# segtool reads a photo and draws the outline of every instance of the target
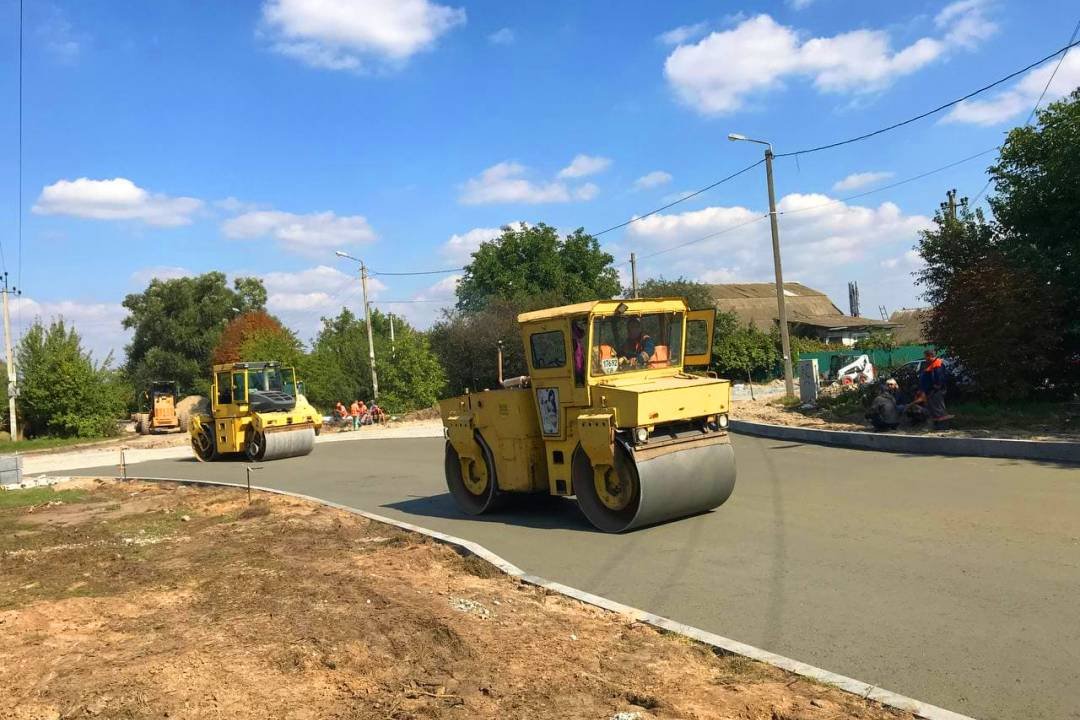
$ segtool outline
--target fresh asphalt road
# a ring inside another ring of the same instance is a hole
[[[473,540],[531,573],[978,718],[1080,718],[1080,470],[1075,466],[992,459],[910,456],[840,449],[736,436],[738,479],[733,497],[717,511],[617,536],[594,532],[579,515],[573,501],[561,499],[477,519],[459,514],[443,484],[441,438],[319,443],[310,456],[266,463],[254,480],[259,484],[313,495]],[[202,464],[187,459],[150,461],[131,466],[132,475],[242,482],[244,464],[237,462]],[[113,466],[63,474],[115,474]]]

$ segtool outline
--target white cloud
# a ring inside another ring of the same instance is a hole
[[[561,179],[586,177],[603,171],[611,165],[612,161],[608,158],[578,154],[573,159],[570,164],[559,171],[557,177]]]
[[[1053,80],[1048,87],[1042,107],[1070,93],[1080,85],[1080,53],[1074,50],[1065,57],[1057,73],[1053,75],[1057,61],[1052,61],[1030,71],[1010,88],[984,100],[976,99],[963,102],[951,109],[942,121],[948,123],[964,123],[985,126],[992,126],[1021,116],[1031,111],[1051,76]]]
[[[535,182],[523,177],[528,170],[520,164],[512,161],[505,161],[485,169],[478,177],[472,178],[464,183],[459,199],[461,203],[469,205],[501,203],[517,203],[532,204],[568,202],[573,199],[582,200],[589,200],[597,194],[598,188],[590,183],[571,190],[564,182]]]
[[[35,32],[37,38],[44,49],[58,62],[62,64],[71,64],[77,60],[81,52],[82,47],[71,23],[62,9],[48,3],[42,3],[35,8],[41,13],[41,18]]]
[[[918,268],[924,264],[922,258],[914,249],[907,251],[899,256],[883,259],[879,264],[882,268],[889,269],[903,269],[910,270]]]
[[[803,10],[809,7],[815,0],[787,0],[787,3],[790,8],[797,11]]]
[[[431,48],[439,37],[467,20],[465,10],[438,4],[427,0],[265,0],[262,9],[263,29],[272,40],[274,50],[315,67],[334,70],[361,70],[371,60],[400,64],[415,54]]]
[[[67,325],[76,329],[81,338],[84,349],[91,351],[96,361],[103,361],[112,351],[114,367],[123,361],[123,348],[131,333],[123,329],[122,322],[127,313],[120,303],[86,302],[63,299],[59,300],[37,300],[23,295],[13,299],[11,310],[13,326],[19,318],[24,331],[36,318],[47,324],[62,317]]]
[[[588,201],[594,199],[599,193],[599,187],[593,183],[586,183],[581,186],[574,189],[574,198],[583,201]]]
[[[671,182],[673,178],[671,174],[664,171],[657,170],[646,174],[638,178],[634,183],[635,188],[640,189],[648,189],[657,187]]]
[[[501,228],[495,228],[477,227],[460,234],[454,234],[440,247],[440,254],[448,263],[463,266],[471,261],[471,254],[476,251],[483,242],[495,239],[500,236],[502,232]],[[508,223],[508,225],[517,226],[517,223]]]
[[[172,197],[162,194],[151,193],[125,178],[95,180],[83,177],[72,181],[60,180],[43,188],[32,210],[35,214],[50,215],[62,215],[101,220],[137,220],[153,226],[170,227],[191,224],[193,215],[203,206],[203,201],[189,197]]]
[[[939,30],[945,31],[945,41],[972,50],[981,42],[993,36],[998,30],[998,26],[986,16],[987,0],[957,0],[941,10],[935,18],[935,24]]]
[[[268,293],[267,310],[277,316],[303,340],[312,339],[321,327],[320,318],[336,316],[345,306],[358,315],[363,314],[362,295],[358,274],[344,272],[328,265],[319,265],[294,272],[274,272],[257,274],[263,281]],[[369,300],[375,301],[387,291],[387,287],[378,277],[368,279]],[[251,272],[238,272],[231,275],[251,275]]]
[[[858,189],[869,186],[893,177],[896,173],[880,171],[882,172],[867,172],[850,174],[833,185],[833,190],[838,191],[849,191]]]
[[[369,243],[377,237],[364,216],[339,216],[330,211],[305,214],[297,214],[274,210],[259,210],[241,214],[222,223],[221,230],[226,237],[234,239],[254,239],[270,237],[275,238],[284,249],[315,257],[325,256],[339,248]]]
[[[515,31],[508,27],[504,27],[488,35],[487,39],[490,43],[498,45],[509,45],[514,43],[516,39]]]
[[[783,87],[785,80],[809,76],[817,90],[824,92],[868,92],[884,89],[899,77],[915,72],[941,57],[953,47],[972,48],[996,29],[985,17],[983,3],[972,0],[962,0],[942,10],[949,27],[941,38],[924,37],[899,50],[892,50],[889,34],[885,31],[862,29],[825,37],[806,38],[795,28],[782,25],[764,14],[744,20],[732,29],[712,33],[694,44],[679,44],[665,61],[665,75],[681,101],[704,114],[729,114],[743,107],[749,98]]]
[[[875,207],[847,204],[823,194],[790,194],[781,198],[778,205],[785,277],[788,281],[800,281],[836,294],[852,279],[864,276],[868,262],[876,269],[883,260],[902,255],[916,241],[918,231],[932,225],[930,217],[904,214],[896,204],[887,201]],[[718,206],[675,214],[658,214],[631,224],[625,240],[626,248],[616,248],[619,256],[634,248],[645,259],[638,265],[641,277],[682,275],[708,282],[768,282],[773,276],[770,233],[768,221],[750,222],[765,215],[763,210],[738,206]],[[725,233],[651,258],[647,255],[721,231]],[[910,283],[903,291],[910,293],[905,302],[915,299]],[[881,298],[895,305],[896,299]]]
[[[695,38],[700,37],[708,28],[709,22],[700,22],[695,24],[679,26],[663,33],[656,39],[662,43],[670,45],[678,45]]]
[[[148,285],[152,279],[167,280],[194,275],[191,271],[183,267],[177,266],[169,266],[161,265],[141,269],[133,273],[130,278],[132,284],[141,287]]]

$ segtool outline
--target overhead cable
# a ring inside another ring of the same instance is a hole
[[[764,163],[764,158],[731,174],[711,184],[693,192],[683,196],[676,200],[670,203],[624,222],[607,228],[596,233],[588,233],[594,237],[598,237],[611,231],[621,228],[649,217],[688,200],[731,180]]]
[[[776,153],[775,158],[804,155],[834,148],[858,142],[896,129],[933,115],[989,90],[1010,80],[1052,59],[1060,54],[1065,53],[1080,42],[1072,40],[1069,44],[1042,58],[963,96],[915,116],[871,132],[843,140],[819,146],[783,153]]]

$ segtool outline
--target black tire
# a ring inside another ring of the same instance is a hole
[[[202,462],[208,462],[218,460],[220,456],[216,446],[216,439],[213,433],[208,426],[204,424],[200,428],[197,435],[192,435],[191,440],[193,451],[197,459]]]
[[[618,509],[610,508],[602,502],[596,489],[592,464],[580,444],[575,451],[572,460],[572,473],[573,487],[580,510],[593,526],[602,531],[612,533],[622,532],[631,524],[639,509],[641,495],[640,490],[640,481],[633,458],[621,443],[616,442],[615,461],[614,471],[619,475],[618,480],[630,484],[629,494],[630,498],[625,507]]]
[[[150,422],[148,414],[140,414],[135,425],[136,430],[139,435],[146,435],[150,434]]]
[[[483,458],[488,480],[484,490],[478,494],[473,492],[466,484],[462,476],[459,454],[448,440],[445,445],[444,471],[448,488],[460,510],[470,515],[479,515],[492,510],[501,505],[502,498],[497,487],[497,477],[492,455],[486,444],[478,435],[477,439],[483,451]]]
[[[266,451],[266,439],[264,433],[252,430],[249,430],[247,441],[245,444],[245,455],[250,462],[259,462],[265,457]]]

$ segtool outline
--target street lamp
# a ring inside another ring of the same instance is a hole
[[[362,288],[365,317],[369,347],[369,357],[373,390],[373,399],[377,401],[379,392],[378,387],[372,329],[371,324],[370,308],[368,300],[367,285],[367,280],[368,276],[365,263],[360,259],[352,256],[342,251],[338,250],[334,254],[341,258],[352,260],[360,265],[360,273]]]
[[[765,145],[766,149],[764,154],[766,170],[772,243],[779,322],[782,346],[786,396],[794,397],[793,375],[782,270],[780,245],[773,176],[773,151],[771,143],[763,140],[753,139],[740,134],[730,133],[727,138],[731,141],[742,141]]]

